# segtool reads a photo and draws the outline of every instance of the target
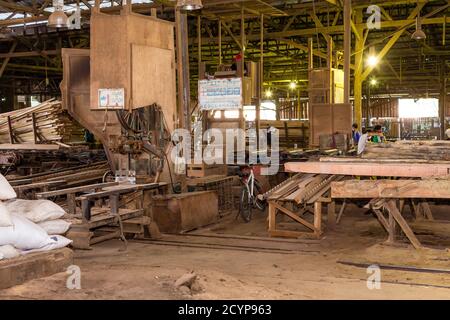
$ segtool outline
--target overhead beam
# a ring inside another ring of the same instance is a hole
[[[401,36],[405,30],[404,26],[408,25],[407,24],[406,22],[403,27],[396,31],[391,38],[383,48],[377,56],[379,61],[384,58],[384,57],[389,51]],[[416,17],[425,4],[426,3],[419,3],[415,8],[410,14],[408,17],[409,21],[410,20]],[[375,66],[368,66],[364,71],[362,75],[362,81],[364,81],[373,70],[374,70]]]

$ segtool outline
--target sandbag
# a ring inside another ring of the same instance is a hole
[[[14,258],[20,255],[20,252],[15,248],[11,245],[2,245],[4,246],[0,246],[0,256],[4,258],[2,259],[7,259]]]
[[[51,235],[50,237],[53,241],[54,242],[48,244],[43,247],[37,249],[25,250],[19,252],[23,255],[30,254],[28,253],[47,251],[53,250],[65,247],[72,243],[72,240],[60,235]]]
[[[9,212],[4,204],[0,200],[0,227],[6,227],[11,226],[13,225],[11,220]]]
[[[13,199],[17,197],[17,195],[16,193],[7,180],[1,173],[0,176],[0,200],[8,200]]]
[[[30,221],[23,216],[12,213],[11,212],[10,216],[14,226],[6,227],[0,227],[0,246],[7,245],[11,245],[18,249],[24,250],[41,248],[47,245],[55,242],[55,240],[52,240],[45,230],[40,227],[36,224]]]
[[[53,220],[61,218],[65,213],[64,209],[55,203],[49,200],[30,200],[17,199],[4,202],[10,214],[18,214],[23,216],[29,220],[35,223],[39,223],[45,221]]]
[[[71,223],[67,222],[61,219],[58,219],[54,220],[46,221],[38,223],[39,226],[43,229],[50,235],[61,235],[67,232],[71,224]]]

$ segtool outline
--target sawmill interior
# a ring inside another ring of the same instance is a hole
[[[207,300],[450,299],[450,94],[450,1],[438,0],[284,0],[0,0],[0,300]]]

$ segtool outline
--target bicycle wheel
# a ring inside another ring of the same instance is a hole
[[[256,197],[260,194],[263,194],[261,185],[259,183],[256,179],[254,182],[254,190],[253,190],[255,202],[255,207],[259,209],[260,211],[264,211],[266,208],[266,204],[267,204],[265,200],[261,200]]]
[[[252,199],[248,190],[246,186],[244,186],[241,191],[240,204],[239,212],[241,216],[245,222],[249,222],[251,220],[252,210],[253,205],[252,204]]]

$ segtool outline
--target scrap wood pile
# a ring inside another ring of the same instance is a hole
[[[362,158],[369,159],[400,159],[409,160],[407,159],[434,161],[450,161],[450,141],[435,140],[427,141],[414,141],[410,140],[406,141],[404,140],[392,143],[370,144],[367,145],[362,155]]]
[[[26,184],[31,183],[49,182],[56,181],[62,181],[66,187],[67,186],[81,185],[87,183],[101,181],[105,173],[109,172],[109,164],[105,161],[101,161],[95,163],[48,171],[36,174],[25,176],[15,176],[7,177],[9,181],[17,185],[22,183]]]
[[[63,142],[76,142],[83,141],[83,128],[75,122],[63,108],[61,102],[53,99],[52,99],[35,106],[0,114],[0,143],[35,143],[35,141],[42,142],[52,142],[56,141]]]
[[[2,173],[11,175],[12,173],[23,176],[31,173],[35,173],[72,167],[99,162],[106,161],[106,155],[104,149],[89,149],[89,147],[84,145],[79,145],[68,148],[64,147],[57,150],[0,150],[0,165],[2,169]]]

